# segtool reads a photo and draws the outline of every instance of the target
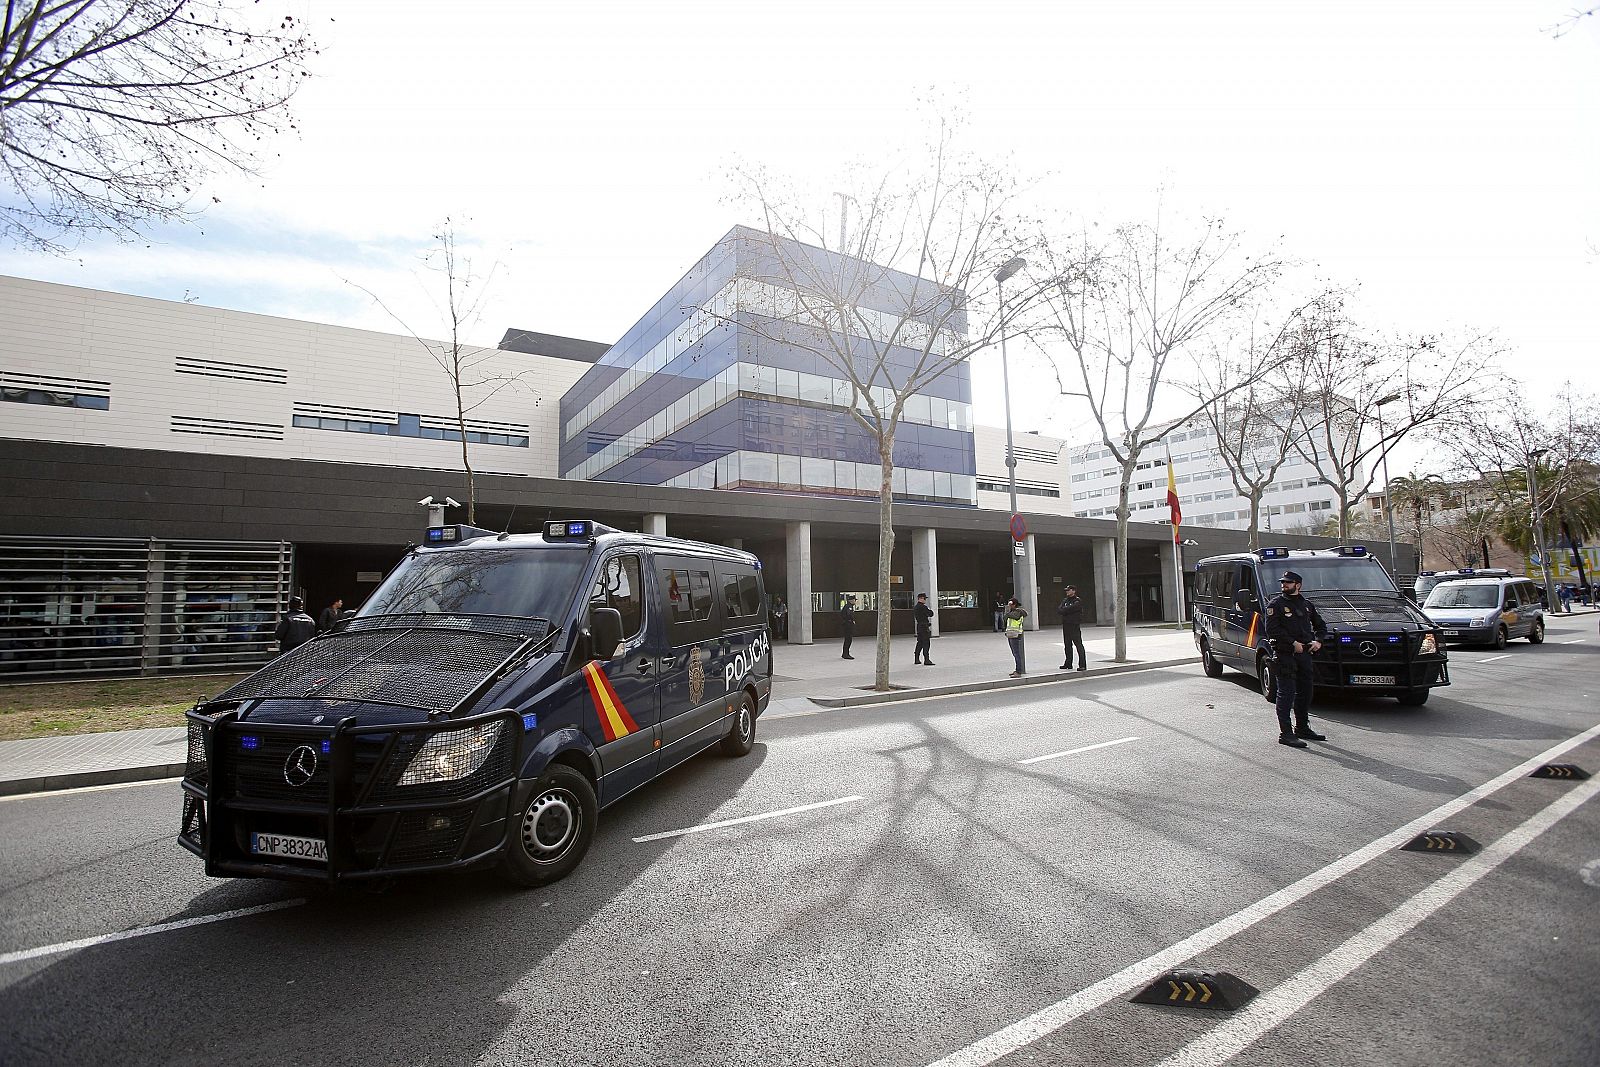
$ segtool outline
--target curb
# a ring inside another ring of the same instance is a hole
[[[182,777],[186,772],[186,763],[179,763],[72,772],[19,779],[0,780],[0,797],[59,791],[84,787]]]
[[[1199,662],[1195,655],[1180,658],[1145,661],[1128,661],[1114,666],[1094,668],[1086,672],[1058,672],[1054,674],[989,680],[962,684],[903,690],[889,693],[871,693],[856,697],[808,697],[812,703],[827,708],[845,708],[866,706],[932,697],[984,692],[1003,689],[1077,682],[1093,677],[1120,674],[1143,670],[1193,664]]]

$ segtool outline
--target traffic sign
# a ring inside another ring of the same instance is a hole
[[[1019,513],[1011,515],[1010,524],[1010,531],[1014,541],[1023,541],[1026,536],[1026,525],[1022,515]]]

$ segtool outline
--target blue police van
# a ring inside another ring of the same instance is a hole
[[[1421,706],[1432,688],[1450,685],[1443,630],[1397,587],[1385,567],[1360,544],[1323,550],[1293,550],[1275,547],[1203,558],[1196,564],[1193,629],[1204,673],[1216,679],[1229,666],[1259,680],[1262,694],[1270,703],[1276,700],[1277,659],[1267,637],[1265,610],[1278,591],[1281,574],[1291,569],[1302,576],[1302,594],[1314,604],[1329,630],[1329,638],[1313,658],[1315,691],[1393,695],[1403,705]]]
[[[517,885],[537,886],[562,878],[578,865],[592,841],[600,810],[714,745],[736,758],[752,751],[756,720],[771,700],[772,660],[762,567],[753,554],[697,542],[629,533],[582,520],[549,522],[538,535],[497,533],[459,525],[430,528],[353,617],[190,711],[180,843],[204,860],[206,874],[339,882],[492,865]]]

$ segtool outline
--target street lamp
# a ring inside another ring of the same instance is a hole
[[[1012,517],[1018,515],[1017,494],[1015,472],[1016,461],[1014,456],[1006,336],[1004,283],[1026,266],[1025,258],[1014,255],[995,272],[1000,308],[1001,346],[1006,436],[1006,457],[1010,510]],[[1017,552],[1015,538],[1008,532],[1008,537],[1012,539],[1012,570],[1014,597],[1025,606],[1032,600],[1031,594],[1025,601],[1023,591],[1025,569],[1023,556]]]
[[[1537,466],[1538,460],[1550,451],[1545,448],[1538,448],[1530,451],[1527,456],[1531,513],[1535,543],[1535,548],[1539,558],[1541,573],[1549,611],[1559,613],[1561,609],[1560,601],[1553,586],[1545,547],[1541,511],[1538,498],[1538,477]]]
[[[1383,500],[1387,520],[1389,557],[1391,572],[1397,574],[1398,570],[1391,498],[1390,480],[1388,464],[1388,447],[1384,443],[1383,462],[1383,473],[1385,482]],[[1383,406],[1401,399],[1401,394],[1394,393],[1376,401],[1374,406],[1377,412],[1380,432],[1380,444],[1383,444],[1386,433],[1384,426],[1382,412]],[[1419,571],[1422,565],[1419,555],[1418,565]]]

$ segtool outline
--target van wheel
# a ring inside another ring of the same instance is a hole
[[[1421,706],[1427,702],[1431,690],[1423,688],[1410,690],[1397,696],[1398,703],[1405,706]]]
[[[1269,703],[1276,703],[1277,687],[1274,668],[1271,660],[1263,655],[1258,661],[1258,676],[1263,696]]]
[[[1201,641],[1201,660],[1204,672],[1208,676],[1212,678],[1221,678],[1224,669],[1222,664],[1216,660],[1208,641]]]
[[[1545,629],[1543,621],[1541,620],[1535,622],[1528,635],[1528,641],[1532,644],[1542,644],[1545,638]]]
[[[1509,638],[1507,629],[1504,625],[1500,625],[1496,630],[1493,646],[1496,650],[1504,650],[1508,645]]]
[[[740,705],[735,715],[733,724],[721,743],[721,752],[731,757],[743,757],[752,751],[755,734],[755,700],[748,691],[743,693]]]
[[[578,865],[590,846],[597,821],[598,807],[593,787],[582,773],[566,764],[551,764],[534,787],[527,804],[518,816],[499,868],[501,875],[517,885],[531,887],[545,885],[566,876]]]

